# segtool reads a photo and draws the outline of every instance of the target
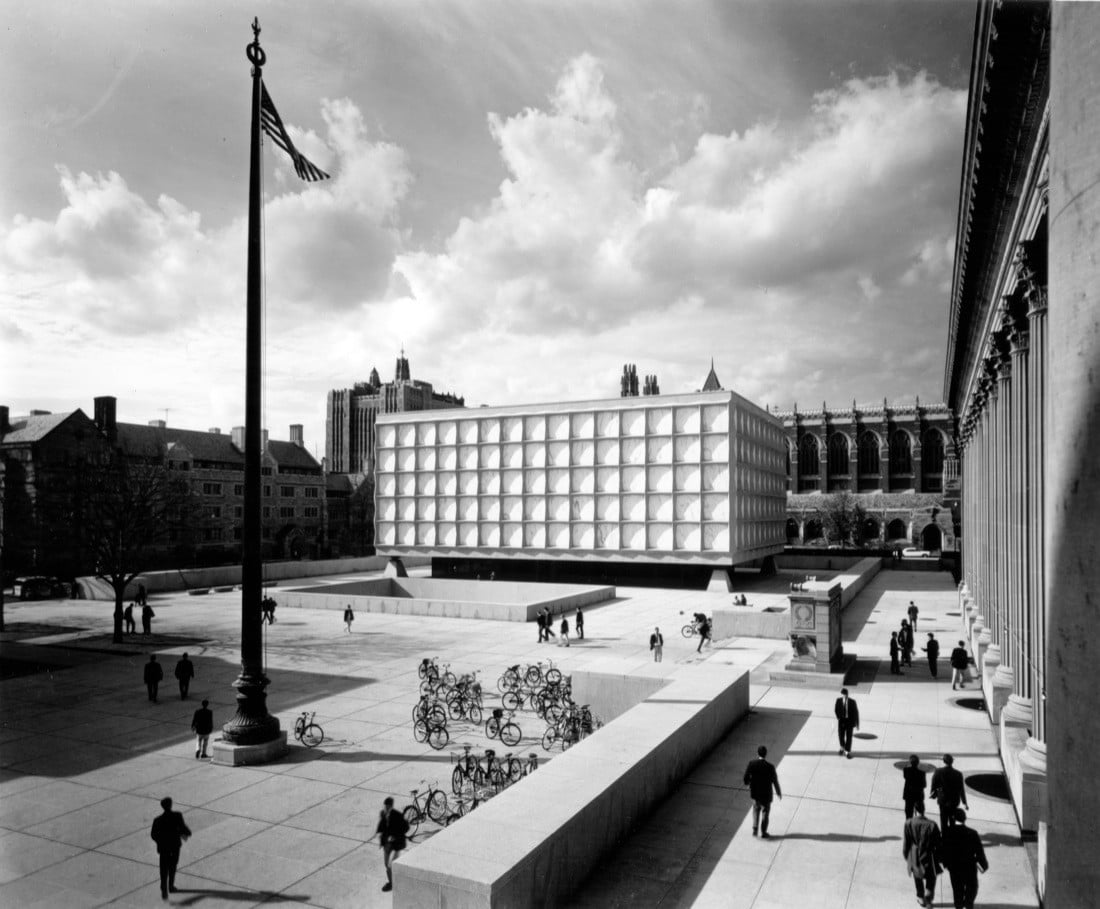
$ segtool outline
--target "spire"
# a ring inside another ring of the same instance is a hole
[[[396,363],[395,378],[395,382],[403,381],[410,381],[410,374],[409,363],[405,356],[405,351],[402,344],[400,355]]]
[[[705,392],[723,390],[716,374],[713,357],[711,363],[710,370],[701,389]]]

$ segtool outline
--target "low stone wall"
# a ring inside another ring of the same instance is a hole
[[[279,607],[342,610],[349,604],[355,612],[381,613],[522,622],[533,621],[538,611],[546,607],[552,614],[571,613],[578,608],[613,599],[617,588],[577,585],[529,583],[505,581],[498,582],[419,578],[376,578],[302,589],[278,588],[268,591]]]
[[[616,847],[727,733],[748,710],[748,672],[733,676],[729,666],[702,664],[679,668],[662,688],[597,732],[394,862],[394,909],[442,909],[446,907],[546,907],[562,905],[608,851]]]
[[[662,689],[679,667],[674,663],[655,663],[651,660],[643,661],[614,658],[607,658],[590,663],[584,670],[574,670],[571,675],[573,697],[577,704],[589,705],[593,713],[605,723],[609,723]]]
[[[123,599],[135,599],[139,584],[144,584],[147,593],[171,592],[194,589],[207,589],[241,584],[242,565],[231,565],[196,569],[148,572],[136,577],[127,588]],[[334,575],[364,571],[381,571],[387,566],[388,558],[382,555],[356,558],[300,561],[286,561],[263,563],[263,576],[265,581],[272,581]],[[81,599],[114,599],[113,590],[108,583],[97,578],[78,578],[77,584],[81,591]],[[431,564],[431,558],[405,557],[405,565],[414,567]]]
[[[717,607],[713,611],[713,639],[718,640],[731,637],[756,637],[782,640],[788,638],[790,631],[790,620],[789,605],[776,611],[776,607],[732,606]],[[832,585],[838,583],[842,586],[841,609],[845,608],[882,569],[882,560],[876,557],[870,557],[853,561],[845,572],[834,576],[828,583]]]

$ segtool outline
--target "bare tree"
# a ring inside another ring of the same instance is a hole
[[[170,471],[161,463],[128,459],[116,453],[107,463],[89,472],[82,497],[83,523],[87,547],[94,560],[94,575],[112,585],[115,595],[113,642],[123,642],[123,602],[127,585],[150,566],[155,556],[161,556],[181,533],[185,533],[194,525],[194,509],[190,483],[185,475]]]
[[[846,492],[823,496],[816,510],[816,514],[821,522],[827,539],[831,541],[846,544],[852,542],[854,534],[860,531],[859,522],[861,518],[865,518],[865,513],[860,505],[858,514],[856,501],[852,495]]]

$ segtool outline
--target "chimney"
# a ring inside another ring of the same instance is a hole
[[[236,426],[231,428],[231,437],[233,445],[243,453],[245,446],[245,426]]]
[[[9,407],[4,405],[0,407],[0,435],[6,433],[10,430]]]
[[[208,433],[216,435],[220,435],[221,431],[219,427],[211,427],[208,429]]]
[[[160,419],[148,420],[148,426],[160,429],[166,429],[166,421]]]
[[[116,410],[117,402],[115,396],[100,396],[94,398],[94,421],[97,427],[107,438],[110,443],[114,444],[117,440],[117,433]]]
[[[304,448],[303,425],[301,424],[291,424],[289,428],[290,432],[290,442],[293,444]]]

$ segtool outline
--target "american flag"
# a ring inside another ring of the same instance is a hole
[[[262,91],[261,108],[261,122],[263,130],[270,136],[275,143],[289,155],[293,162],[296,173],[302,179],[310,182],[328,179],[330,175],[321,170],[296,150],[288,134],[265,86],[261,86]]]

